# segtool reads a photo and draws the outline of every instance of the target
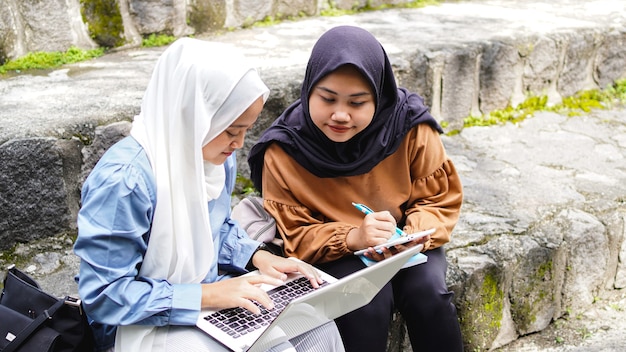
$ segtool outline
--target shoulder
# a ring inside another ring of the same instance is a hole
[[[273,143],[268,146],[265,155],[264,166],[270,170],[275,169],[280,170],[287,169],[294,173],[293,168],[297,168],[301,167],[299,163],[293,158],[281,147],[279,143]]]
[[[287,159],[291,159],[291,158],[282,148],[279,143],[274,142],[268,145],[265,152],[265,163],[276,161],[279,161]]]
[[[413,174],[422,176],[431,174],[436,170],[442,167],[447,160],[447,154],[440,136],[439,132],[426,123],[422,123],[411,129],[407,134],[400,149],[404,152],[408,162],[413,170]]]
[[[443,149],[442,141],[439,132],[427,123],[422,123],[413,127],[405,136],[403,142],[409,150],[417,151],[426,149],[430,150],[432,149],[439,150]]]
[[[148,193],[155,183],[154,176],[147,155],[141,146],[131,137],[126,137],[109,148],[102,156],[85,181],[83,191],[96,187],[101,188],[124,188],[128,190],[133,190],[138,187],[145,189]]]
[[[407,134],[407,137],[412,135],[412,138],[417,138],[420,140],[424,141],[432,139],[440,140],[440,134],[437,130],[427,123],[420,123],[412,128]]]
[[[280,143],[276,142],[274,142],[269,145],[268,146],[266,150],[266,158],[268,157],[280,160],[295,160],[283,147]]]

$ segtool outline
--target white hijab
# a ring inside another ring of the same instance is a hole
[[[130,133],[141,145],[148,155],[156,181],[156,205],[148,247],[139,275],[159,279],[166,279],[171,283],[199,283],[206,277],[213,262],[215,254],[207,202],[220,196],[225,184],[225,171],[223,165],[214,165],[203,160],[202,147],[221,133],[231,124],[260,96],[265,102],[270,92],[254,68],[245,62],[243,56],[232,47],[222,44],[182,37],[172,44],[159,58],[143,98],[140,115],[136,116]],[[158,351],[164,340],[159,340],[156,328],[147,326],[124,326],[117,329],[116,351]]]

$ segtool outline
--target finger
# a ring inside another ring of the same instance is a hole
[[[431,239],[431,236],[429,235],[427,236],[425,236],[419,239],[417,243],[420,244],[424,244]]]
[[[262,293],[264,294],[255,300],[264,307],[269,310],[274,309],[274,304],[270,297],[264,292]]]
[[[263,272],[263,274],[273,278],[276,279],[281,280],[283,283],[287,278],[287,274],[284,273],[289,272],[293,272],[297,270],[293,269],[289,269],[282,266],[270,266],[272,267],[265,268]]]
[[[274,286],[278,286],[283,284],[284,280],[277,278],[264,274],[260,275],[254,275],[247,277],[246,278],[247,282],[251,284],[251,285],[258,286],[262,284],[266,284]]]
[[[299,268],[299,272],[307,278],[310,282],[314,288],[318,288],[321,283],[323,283],[323,279],[321,277],[319,273],[313,266],[309,265],[302,265],[300,269]]]
[[[392,248],[383,247],[381,251],[382,251],[382,255],[384,258],[385,259],[390,257],[394,255]]]
[[[299,272],[299,264],[304,262],[298,260],[290,257],[285,259],[281,257],[274,261],[270,267],[266,268],[263,273],[272,277],[280,279],[284,282],[288,277],[287,273],[292,273]]]
[[[291,262],[294,266],[292,267],[290,266],[284,267],[289,269],[288,272],[298,272],[307,278],[316,289],[323,281],[319,273],[315,267],[303,261],[293,257],[289,257],[287,262]]]
[[[401,250],[397,249],[399,248],[394,247],[390,248],[390,249],[392,256],[397,254],[401,252]]]
[[[257,287],[254,287],[254,290],[249,292],[246,296],[241,306],[246,309],[255,314],[260,314],[260,310],[258,306],[253,302],[255,301],[267,309],[270,310],[274,308],[274,304],[270,297],[269,297],[265,291]]]
[[[384,221],[393,223],[394,227],[396,224],[395,218],[391,215],[392,214],[388,211],[381,211],[377,212],[371,213],[375,216],[373,217],[379,221]]]
[[[261,312],[260,308],[255,304],[251,301],[247,299],[244,299],[240,305],[240,307],[245,309],[256,315],[259,315]]]
[[[395,231],[391,229],[388,223],[384,223],[385,226],[381,227],[382,228],[377,229],[376,236],[378,239],[382,239],[381,243],[387,242],[395,233]]]
[[[400,253],[401,252],[417,245],[419,244],[415,241],[411,241],[404,244],[399,244],[393,247],[396,251],[396,253]]]
[[[365,251],[365,256],[375,261],[380,261],[385,259],[384,255],[379,253],[371,247],[370,247],[366,253]]]

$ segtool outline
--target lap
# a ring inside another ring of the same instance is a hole
[[[287,342],[274,347],[269,351],[274,352],[288,352],[286,351],[308,352],[343,351],[343,346],[334,322],[330,322],[294,338]],[[166,348],[166,352],[230,352],[230,350],[204,332],[192,326],[169,326],[162,329],[167,329]],[[114,347],[101,352],[115,352]]]
[[[168,330],[166,348],[166,352],[228,352],[229,350],[221,344],[202,331],[193,327],[179,326],[170,326]]]

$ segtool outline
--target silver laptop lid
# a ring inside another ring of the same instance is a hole
[[[417,245],[392,257],[353,273],[328,286],[323,287],[304,296],[293,300],[273,322],[269,328],[260,336],[248,350],[248,352],[258,352],[265,351],[274,346],[290,339],[361,307],[369,303],[374,297],[391,279],[413,255],[418,254],[424,246]]]

